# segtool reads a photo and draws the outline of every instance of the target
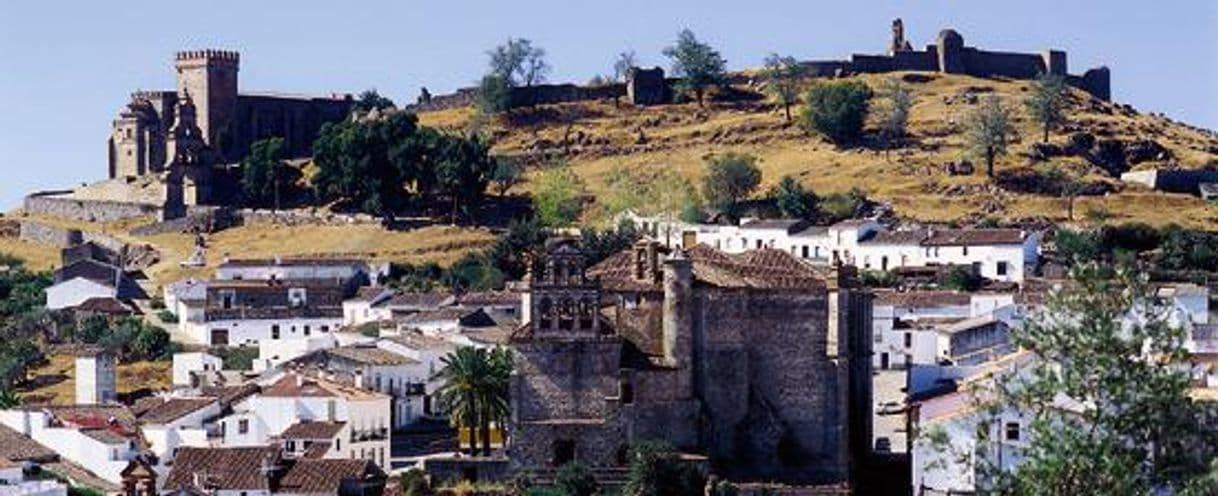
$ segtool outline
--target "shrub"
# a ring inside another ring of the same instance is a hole
[[[252,370],[253,361],[259,357],[259,349],[255,347],[214,347],[209,352],[221,358],[224,370]]]
[[[956,266],[948,270],[942,277],[940,284],[945,288],[957,291],[968,292],[975,291],[981,287],[981,278],[970,270],[963,267]]]
[[[556,477],[556,486],[567,496],[592,496],[598,492],[599,486],[592,473],[583,465],[577,462],[573,462],[562,466],[559,470]]]
[[[756,164],[758,159],[750,155],[731,152],[709,158],[706,163],[707,173],[703,181],[703,195],[708,203],[712,206],[730,214],[734,213],[740,201],[748,196],[760,183],[762,174]]]
[[[177,323],[179,320],[178,316],[171,311],[166,309],[164,309],[157,312],[157,316],[162,322],[167,323]]]
[[[807,93],[801,117],[806,128],[822,135],[834,143],[841,144],[855,141],[861,134],[869,109],[869,103],[873,93],[866,84],[856,81],[842,81],[844,82],[821,83],[814,86]]]
[[[534,206],[538,218],[544,225],[554,227],[570,225],[578,219],[583,210],[584,183],[577,175],[565,166],[556,166],[542,173],[534,193]]]

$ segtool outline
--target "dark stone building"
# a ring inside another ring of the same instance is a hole
[[[543,473],[575,459],[603,474],[624,466],[628,445],[641,440],[665,440],[684,453],[707,456],[714,472],[737,479],[756,479],[811,483],[847,481],[858,449],[865,448],[869,435],[870,294],[855,288],[845,273],[821,273],[786,253],[765,249],[732,256],[702,245],[683,251],[671,251],[647,240],[586,270],[579,247],[569,241],[552,245],[543,268],[524,282],[522,327],[511,337],[518,367],[513,378],[510,456],[516,469]]]
[[[279,137],[285,139],[285,151],[290,159],[310,156],[312,143],[323,124],[345,119],[354,101],[351,95],[303,96],[266,93],[239,93],[238,87],[239,53],[219,50],[180,51],[175,58],[176,90],[139,91],[132,94],[130,101],[113,122],[109,145],[109,178],[135,177],[168,171],[175,157],[172,143],[175,129],[189,127],[197,129],[201,140],[211,154],[209,161],[219,164],[235,162],[243,158],[252,142],[269,137]],[[193,123],[180,114],[185,104],[195,113]]]

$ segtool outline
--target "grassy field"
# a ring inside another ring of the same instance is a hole
[[[604,194],[609,173],[619,166],[638,172],[663,168],[675,170],[696,183],[702,178],[706,156],[727,151],[747,152],[758,157],[763,174],[762,193],[788,173],[821,194],[844,192],[858,186],[871,197],[890,203],[898,215],[914,220],[948,222],[991,217],[1012,222],[1032,220],[1065,221],[1065,199],[989,189],[983,164],[977,164],[977,174],[967,177],[947,175],[945,164],[966,158],[960,125],[979,99],[995,93],[1015,112],[1018,134],[1007,155],[996,163],[997,172],[1034,167],[1025,151],[1041,137],[1037,125],[1025,117],[1022,104],[1029,82],[929,74],[929,82],[906,82],[916,98],[911,112],[909,146],[889,153],[867,148],[842,149],[785,122],[781,108],[769,103],[710,104],[703,110],[692,104],[643,108],[599,102],[548,106],[516,116],[512,122],[478,120],[471,108],[424,113],[419,118],[426,124],[454,130],[478,126],[495,137],[496,152],[526,156],[541,150],[564,152],[565,160],[586,183],[592,195]],[[1151,138],[1170,150],[1181,167],[1197,167],[1218,161],[1218,156],[1207,152],[1218,147],[1218,139],[1164,118],[1131,112],[1073,90],[1068,115],[1070,128],[1086,130],[1098,136],[1127,140]],[[1195,227],[1218,229],[1218,208],[1195,197],[1144,191],[1120,183],[1077,157],[1054,159],[1062,169],[1114,185],[1118,190],[1106,196],[1080,199],[1075,215],[1101,205],[1114,221],[1137,220],[1156,225],[1175,223]],[[877,89],[891,75],[865,75],[854,77]],[[1067,132],[1052,134],[1051,142],[1064,143]],[[1136,169],[1169,164],[1148,161]],[[525,190],[532,188],[527,182],[519,187]]]

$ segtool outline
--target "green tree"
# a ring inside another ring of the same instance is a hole
[[[417,118],[411,113],[394,112],[381,119],[350,120],[324,124],[314,145],[314,163],[319,167],[312,183],[324,201],[338,201],[353,204],[362,211],[376,215],[387,215],[406,199],[407,193],[405,186],[408,179],[420,179],[414,175],[421,170],[422,154]]]
[[[880,113],[881,137],[884,141],[886,150],[905,137],[907,129],[910,110],[913,104],[912,93],[904,83],[898,78],[893,77],[885,81],[881,88],[880,93],[883,103],[880,107]]]
[[[816,217],[819,199],[814,192],[807,190],[792,176],[788,175],[782,177],[770,194],[783,217],[793,219],[812,219]]]
[[[858,81],[841,81],[815,84],[806,95],[801,117],[804,126],[810,131],[817,132],[836,144],[843,144],[852,142],[860,136],[868,113],[872,92],[866,84]]]
[[[522,38],[509,38],[506,42],[488,52],[490,69],[490,74],[500,77],[509,87],[530,86],[544,82],[550,70],[550,66],[545,59],[546,53],[544,49],[533,44],[531,40]]]
[[[513,220],[508,226],[506,231],[498,237],[495,243],[489,250],[487,254],[494,265],[508,277],[515,280],[522,278],[532,262],[539,260],[544,252],[545,243],[550,233],[538,219],[533,218],[525,220]]]
[[[761,170],[756,166],[757,159],[750,155],[731,152],[710,157],[706,163],[707,171],[703,181],[703,196],[712,207],[734,214],[740,201],[748,196],[759,184],[761,180]]]
[[[170,335],[162,328],[144,323],[130,344],[131,351],[133,355],[141,359],[148,360],[153,360],[166,355],[170,345]]]
[[[798,102],[799,83],[805,71],[802,65],[792,56],[780,56],[775,52],[765,58],[762,74],[766,84],[766,90],[783,106],[786,121],[790,122],[792,118],[791,111],[791,106]]]
[[[512,89],[507,79],[495,74],[490,74],[483,77],[479,84],[477,94],[477,105],[479,112],[485,115],[491,115],[511,110],[513,104],[511,96]]]
[[[699,40],[691,30],[683,29],[679,34],[675,44],[664,49],[663,54],[672,60],[672,75],[682,78],[678,85],[682,90],[694,92],[700,106],[703,105],[705,92],[708,87],[722,85],[726,80],[726,60],[714,49],[710,45]]]
[[[558,489],[566,496],[591,496],[598,493],[600,488],[593,474],[587,467],[580,463],[576,462],[572,462],[566,464],[559,468],[555,482]]]
[[[428,481],[426,472],[418,468],[412,468],[402,473],[399,477],[399,483],[402,490],[402,496],[430,496],[432,493],[430,485]],[[385,495],[388,496],[396,496],[394,495]]]
[[[507,191],[520,182],[522,173],[521,167],[514,159],[500,157],[495,160],[495,164],[491,178],[499,197],[503,197]]]
[[[1016,132],[1011,120],[1010,110],[1003,105],[998,95],[991,95],[984,99],[980,107],[971,112],[965,119],[965,142],[971,153],[976,157],[985,161],[987,176],[994,178],[994,163],[997,157],[1005,155],[1010,138]]]
[[[1000,376],[994,389],[984,395],[991,398],[987,411],[1014,410],[1030,419],[1030,434],[1022,451],[1022,461],[1011,471],[994,466],[984,467],[998,494],[1140,494],[1171,493],[1207,476],[1211,461],[1218,457],[1218,434],[1202,406],[1190,398],[1189,355],[1185,347],[1186,331],[1169,323],[1170,306],[1157,303],[1144,273],[1087,262],[1071,269],[1072,283],[1051,295],[1043,312],[1030,318],[1011,335],[1016,344],[1036,357],[1024,371]]]
[[[467,215],[479,204],[496,166],[495,160],[489,156],[489,145],[476,137],[464,138],[453,136],[446,136],[440,140],[439,149],[433,152],[434,168],[437,189],[451,199],[451,223],[456,225],[458,212],[463,210]]]
[[[361,113],[370,111],[374,109],[381,110],[396,109],[396,104],[390,99],[381,95],[374,89],[369,89],[360,93],[352,107],[352,111]]]
[[[538,179],[538,183],[533,195],[535,210],[538,218],[544,225],[554,227],[566,226],[575,222],[583,211],[585,190],[584,183],[575,173],[565,166],[561,165],[551,167],[542,173]]]
[[[263,207],[270,206],[278,210],[281,205],[281,196],[291,189],[294,179],[284,160],[284,140],[277,136],[256,141],[251,144],[249,152],[242,162],[242,192],[247,202],[254,206]]]
[[[1043,73],[1031,83],[1030,93],[1024,102],[1027,110],[1032,119],[1041,126],[1043,132],[1042,141],[1048,142],[1050,131],[1064,122],[1068,93],[1064,78],[1059,75]]]

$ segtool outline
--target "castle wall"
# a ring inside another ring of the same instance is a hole
[[[110,222],[129,218],[159,215],[160,209],[158,205],[98,200],[79,200],[66,196],[72,191],[48,191],[32,193],[24,198],[23,209],[27,212],[89,222]]]
[[[988,77],[997,76],[1022,79],[1033,79],[1046,71],[1043,57],[1039,54],[985,51],[972,48],[966,48],[961,52],[966,74],[981,77]]]
[[[23,241],[54,246],[60,248],[65,248],[81,244],[83,240],[82,232],[77,229],[68,229],[49,225],[35,221],[22,220],[20,224],[19,239]]]
[[[282,137],[285,143],[285,152],[289,158],[304,158],[312,155],[312,145],[323,125],[328,122],[337,122],[346,118],[354,101],[350,98],[301,98],[266,95],[255,95],[243,94],[238,97],[235,116],[232,122],[233,135],[232,148],[234,160],[244,156],[253,142],[270,137]]]

